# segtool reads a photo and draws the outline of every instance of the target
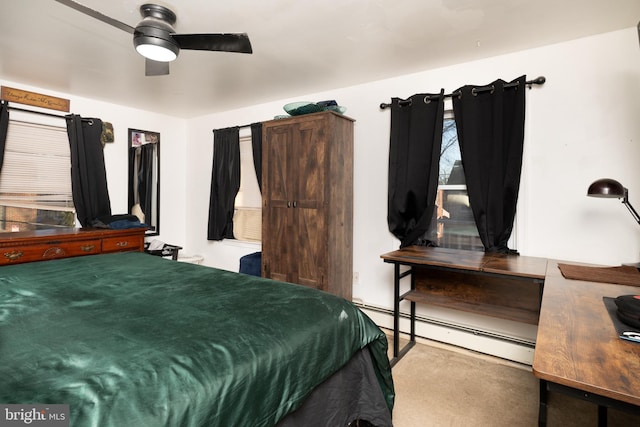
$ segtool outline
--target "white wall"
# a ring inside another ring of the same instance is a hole
[[[128,192],[128,128],[160,132],[161,207],[159,239],[173,244],[182,245],[185,240],[185,199],[186,177],[184,173],[186,153],[186,125],[184,120],[118,105],[75,96],[71,94],[57,92],[42,88],[25,85],[21,83],[4,80],[0,77],[0,85],[12,87],[58,97],[70,99],[70,112],[85,117],[95,117],[113,124],[115,141],[106,145],[104,151],[110,200],[113,214],[127,214]],[[10,118],[22,117],[23,119],[41,123],[45,122],[50,124],[65,127],[65,120],[53,119],[34,114],[10,112]],[[41,109],[10,102],[10,106],[62,115],[67,113]]]
[[[212,158],[212,129],[267,120],[283,113],[282,106],[289,101],[334,99],[348,108],[346,114],[355,119],[354,224],[354,270],[360,277],[353,290],[354,299],[378,307],[392,308],[392,267],[382,262],[379,255],[398,248],[399,243],[388,231],[386,219],[388,151],[391,112],[379,109],[379,104],[395,97],[405,98],[415,93],[438,92],[442,87],[448,93],[466,84],[486,84],[498,78],[512,80],[524,74],[530,79],[544,75],[548,82],[527,91],[526,138],[515,247],[523,255],[614,265],[622,263],[640,261],[640,228],[619,201],[585,197],[587,188],[593,180],[604,177],[617,179],[629,188],[631,202],[640,207],[640,144],[640,53],[636,28],[624,30],[531,50],[321,93],[315,93],[232,111],[200,117],[189,121],[187,185],[190,189],[187,199],[187,246],[204,256],[206,265],[237,270],[239,256],[254,251],[256,247],[239,247],[220,242],[206,242],[206,218]],[[535,336],[535,328],[487,319],[488,328],[529,339]],[[474,322],[473,318],[438,310],[429,314],[455,318],[460,322]]]
[[[304,95],[267,104],[192,119],[188,123],[188,182],[187,244],[205,256],[206,264],[231,268],[223,262],[227,245],[206,241],[206,216],[212,159],[212,129],[266,120],[283,113],[282,106],[289,101],[335,99],[348,108],[346,114],[355,119],[355,171],[354,271],[359,272],[360,283],[354,286],[354,297],[385,306],[390,303],[389,270],[379,259],[380,254],[398,248],[398,243],[388,232],[386,214],[388,145],[390,125],[390,110],[380,110],[378,105],[394,96],[407,97],[415,93],[445,91],[450,92],[465,84],[486,84],[497,78],[510,80],[526,73],[528,80],[541,75],[547,77],[547,83],[527,91],[526,141],[521,192],[518,208],[517,249],[524,255],[609,264],[640,261],[640,229],[619,201],[585,198],[588,185],[598,177],[616,178],[629,188],[631,201],[640,206],[640,169],[635,165],[640,156],[640,52],[636,28],[619,31],[550,46],[327,92]]]

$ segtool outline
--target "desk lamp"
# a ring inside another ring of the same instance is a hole
[[[609,198],[615,198],[622,199],[622,203],[626,206],[638,224],[640,224],[640,217],[636,211],[628,201],[628,189],[623,186],[622,184],[615,180],[607,178],[603,178],[593,182],[588,189],[587,195],[592,197]]]

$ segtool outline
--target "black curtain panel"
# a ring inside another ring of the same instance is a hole
[[[151,221],[153,208],[152,204],[153,196],[153,168],[155,157],[155,144],[150,143],[139,146],[130,148],[134,155],[129,157],[135,162],[133,169],[137,179],[137,198],[133,200],[141,205],[140,206],[146,221]]]
[[[259,187],[260,191],[262,188],[262,123],[254,123],[249,126],[251,126],[252,150],[254,166],[256,174]]]
[[[214,150],[208,225],[208,240],[221,240],[225,238],[234,238],[233,229],[234,201],[240,187],[240,163],[239,130],[238,126],[214,131]]]
[[[392,98],[391,109],[391,122],[388,187],[388,224],[390,232],[401,241],[400,248],[414,244],[429,245],[436,244],[426,235],[435,212],[435,202],[438,183],[439,160],[442,138],[444,107],[444,91],[437,95],[417,94],[406,100]]]
[[[489,85],[480,87],[468,85],[458,89],[460,96],[453,96],[453,106],[462,160],[470,203],[478,230],[486,252],[518,253],[508,248],[507,243],[512,232],[520,183],[524,135],[525,105],[525,93],[526,77],[522,76],[509,84],[501,80],[497,80]]]
[[[5,148],[6,139],[7,135],[9,120],[9,112],[8,103],[4,101],[0,101],[0,171],[1,171],[3,163]]]
[[[91,227],[96,219],[111,216],[110,200],[108,191],[103,149],[100,138],[102,131],[102,121],[96,118],[84,119],[77,115],[71,114],[66,116],[67,131],[70,142],[72,193],[78,219],[83,227]]]

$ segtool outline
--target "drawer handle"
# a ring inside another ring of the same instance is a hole
[[[24,255],[22,251],[14,251],[10,252],[5,252],[4,254],[5,258],[7,258],[12,261],[14,261],[18,259]]]
[[[124,247],[128,246],[129,242],[127,241],[121,241],[116,243],[116,246],[123,247]]]
[[[91,252],[95,247],[95,245],[82,245],[81,248],[82,251],[87,252]]]
[[[57,247],[52,247],[44,251],[42,257],[45,258],[61,257],[65,255],[65,250],[61,248]]]

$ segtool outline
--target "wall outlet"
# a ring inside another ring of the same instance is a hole
[[[359,284],[359,272],[354,272],[353,275],[353,283],[355,284]]]

